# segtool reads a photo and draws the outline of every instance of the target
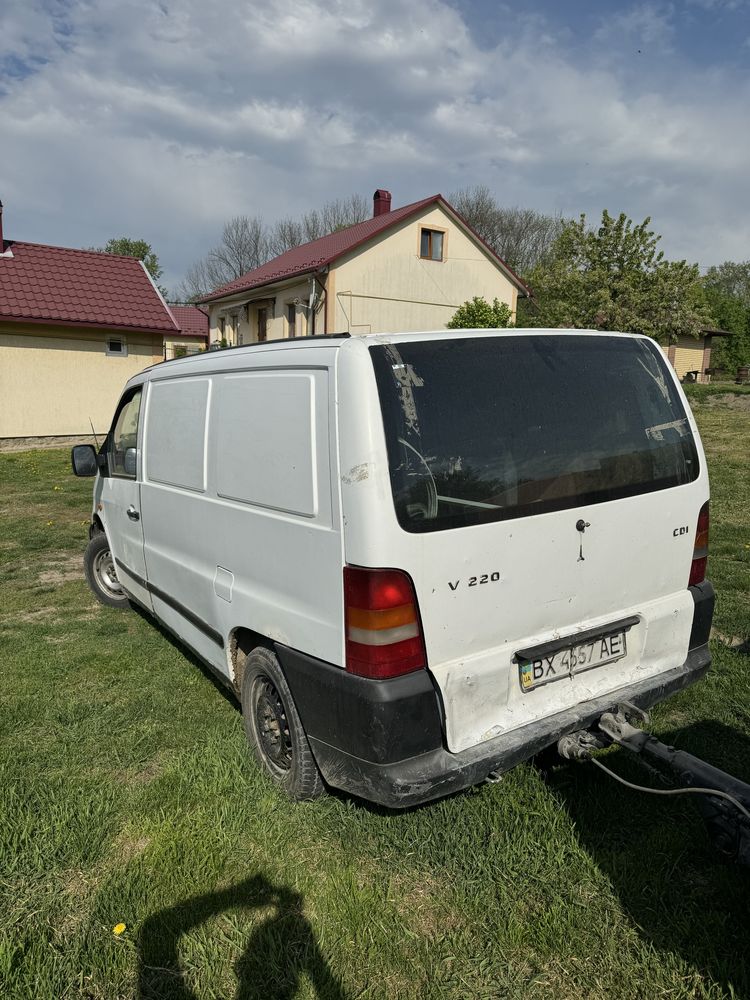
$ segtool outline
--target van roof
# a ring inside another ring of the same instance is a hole
[[[423,340],[449,336],[456,339],[462,339],[468,336],[557,336],[569,334],[637,339],[645,335],[609,331],[553,328],[511,328],[505,329],[474,328],[450,330],[443,329],[426,331],[375,333],[352,336],[347,332],[288,338],[232,346],[218,350],[212,350],[159,362],[133,376],[129,383],[142,380],[143,376],[156,370],[163,371],[166,366],[183,365],[191,363],[206,364],[230,353],[250,354],[299,348],[338,348],[350,341],[378,344]]]

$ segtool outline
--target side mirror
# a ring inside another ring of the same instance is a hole
[[[92,445],[80,445],[73,447],[71,454],[71,461],[73,473],[79,477],[92,477],[96,475],[98,471],[98,464],[95,450]]]
[[[137,449],[132,447],[125,450],[123,463],[124,471],[126,475],[135,477],[137,470]]]

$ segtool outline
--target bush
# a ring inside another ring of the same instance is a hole
[[[475,297],[471,301],[467,301],[460,306],[446,326],[450,329],[496,328],[509,328],[512,324],[512,313],[510,307],[505,303],[501,303],[496,297],[491,305],[482,297]]]

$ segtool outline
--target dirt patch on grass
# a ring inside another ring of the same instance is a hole
[[[441,885],[439,881],[427,873],[421,873],[416,881],[396,874],[390,880],[389,895],[400,915],[411,929],[421,937],[435,938],[449,931],[455,931],[465,926],[466,922],[461,915],[445,904],[446,887]]]
[[[69,634],[71,635],[59,636],[48,636],[44,637],[48,645],[59,646],[67,644],[76,639],[76,636]]]
[[[26,437],[4,438],[0,439],[0,452],[15,452],[39,449],[45,449],[69,447],[80,444],[96,444],[92,436],[68,435],[66,436]]]
[[[725,394],[708,396],[703,400],[700,405],[710,408],[727,408],[746,412],[750,412],[750,395],[739,395],[729,393]]]
[[[135,837],[128,834],[122,834],[113,841],[111,851],[112,856],[116,859],[118,866],[126,863],[138,856],[144,853],[151,843],[151,838],[146,836]]]
[[[746,653],[750,653],[750,637],[735,635],[728,635],[713,627],[712,626],[710,634],[711,639],[716,639],[729,648],[737,652]]]
[[[78,622],[90,622],[96,620],[99,616],[99,606],[97,605],[90,610],[76,616],[75,620]]]
[[[115,773],[114,777],[124,784],[132,786],[145,785],[161,776],[164,770],[165,766],[164,760],[158,755],[139,767],[130,768]]]
[[[56,623],[59,609],[52,606],[47,606],[32,611],[22,612],[18,612],[12,615],[6,615],[1,618],[4,624],[19,623],[28,624],[41,622]]]
[[[70,555],[56,560],[40,573],[37,578],[39,583],[47,585],[59,585],[74,580],[82,580],[84,575],[80,554]]]

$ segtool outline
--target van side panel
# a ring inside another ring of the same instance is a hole
[[[331,488],[331,379],[326,367],[261,368],[254,357],[254,367],[210,374],[206,378],[178,377],[152,379],[147,402],[142,506],[147,570],[156,612],[163,621],[225,675],[232,673],[226,646],[231,630],[243,627],[332,663],[341,663],[341,540],[337,499]],[[206,382],[205,393],[195,386]]]

